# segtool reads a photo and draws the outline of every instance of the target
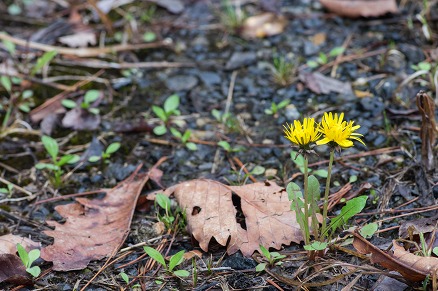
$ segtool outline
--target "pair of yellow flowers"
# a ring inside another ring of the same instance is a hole
[[[314,118],[304,118],[303,123],[297,120],[294,120],[293,124],[288,124],[284,125],[284,129],[285,137],[303,149],[308,149],[311,143],[315,143],[318,145],[329,144],[333,146],[339,146],[343,148],[347,148],[353,146],[353,140],[358,141],[365,145],[361,138],[363,135],[355,132],[353,132],[360,128],[360,125],[353,126],[354,121],[348,121],[343,120],[344,116],[344,113],[339,114],[330,112],[325,112],[323,117],[321,123],[316,123]]]

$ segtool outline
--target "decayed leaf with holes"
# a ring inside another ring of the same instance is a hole
[[[420,91],[416,96],[416,103],[422,117],[422,122],[420,130],[420,135],[422,142],[421,152],[422,160],[423,165],[429,170],[436,168],[436,163],[434,155],[434,147],[436,140],[436,134],[438,129],[435,118],[435,107],[434,100],[430,97],[423,91]]]
[[[438,258],[432,257],[425,257],[417,256],[404,250],[402,246],[398,245],[394,239],[393,242],[393,251],[390,253],[386,253],[370,243],[359,234],[355,232],[353,232],[354,238],[353,245],[357,251],[363,254],[371,254],[371,262],[379,264],[388,269],[399,272],[406,279],[417,282],[425,279],[427,275],[434,276],[438,271]]]
[[[180,206],[187,211],[188,230],[198,242],[202,250],[208,251],[210,241],[213,237],[220,245],[227,246],[227,253],[232,254],[240,250],[244,256],[249,256],[262,245],[267,248],[280,249],[282,244],[288,245],[292,242],[299,243],[302,239],[302,235],[295,217],[295,213],[290,210],[290,203],[285,189],[272,182],[258,183],[241,186],[228,186],[213,180],[198,179],[178,184],[167,189],[164,193],[168,195],[174,194]],[[240,205],[244,218],[245,228],[236,219],[237,209]],[[233,201],[239,201],[237,206],[233,205]]]
[[[336,14],[341,16],[353,18],[362,17],[376,17],[384,15],[388,13],[398,13],[397,4],[395,0],[320,0],[321,4],[330,11]]]
[[[61,216],[65,218],[66,222],[62,224],[52,221],[46,221],[51,226],[55,226],[55,230],[51,231],[44,231],[48,235],[54,237],[54,244],[42,249],[41,256],[45,261],[53,261],[53,270],[60,271],[79,270],[85,268],[91,260],[98,260],[110,255],[120,247],[128,233],[137,199],[143,187],[149,178],[149,173],[144,173],[138,174],[136,170],[132,175],[112,189],[108,190],[101,190],[107,194],[103,199],[97,199],[77,198],[75,203],[57,206],[55,209]]]

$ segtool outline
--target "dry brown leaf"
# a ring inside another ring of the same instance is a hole
[[[388,269],[399,272],[405,278],[411,281],[415,281],[416,282],[424,280],[427,275],[434,276],[438,271],[438,258],[432,257],[421,257],[405,251],[403,247],[397,244],[395,240],[393,241],[394,249],[392,253],[386,253],[373,245],[356,232],[353,232],[354,238],[353,245],[357,251],[363,254],[371,254],[371,262],[379,264]]]
[[[261,38],[275,35],[279,34],[283,32],[287,22],[286,18],[284,16],[266,12],[262,14],[253,16],[246,18],[243,24],[241,31],[241,35],[246,38]]]
[[[302,239],[302,235],[294,213],[290,208],[290,203],[285,189],[272,182],[258,183],[241,186],[228,186],[213,180],[200,179],[181,183],[171,187],[164,192],[168,195],[174,194],[180,206],[187,211],[187,221],[189,231],[198,242],[202,250],[208,251],[209,243],[213,238],[222,246],[227,246],[227,253],[232,254],[240,250],[244,256],[249,256],[262,245],[268,248],[280,249],[283,244],[287,245],[293,242],[299,243]],[[232,201],[240,200],[241,211],[245,217],[245,229],[236,220],[237,211]]]
[[[16,245],[19,243],[27,250],[25,251],[29,251],[33,249],[38,249],[41,247],[41,243],[39,243],[35,242],[28,238],[17,236],[12,234],[8,234],[6,235],[0,236],[0,254],[15,254],[17,251]]]
[[[376,17],[384,15],[388,13],[398,13],[397,4],[395,0],[320,0],[321,4],[330,11],[338,15],[345,17],[355,18],[360,17]]]
[[[422,142],[421,153],[423,166],[424,165],[428,171],[435,168],[434,151],[434,147],[436,140],[437,125],[435,118],[435,105],[433,100],[424,91],[420,91],[416,96],[416,103],[422,117],[422,122],[420,131],[420,135]]]
[[[85,268],[91,260],[98,260],[108,256],[118,249],[123,242],[129,230],[130,225],[137,199],[144,185],[149,180],[149,173],[144,173],[138,174],[139,167],[132,175],[112,189],[107,191],[101,190],[107,194],[103,199],[97,199],[77,198],[75,203],[57,206],[55,209],[66,221],[63,225],[54,221],[46,221],[51,226],[56,226],[55,230],[51,231],[44,231],[48,235],[54,237],[54,244],[42,249],[41,256],[45,261],[53,261],[53,269],[57,271],[79,270]]]
[[[328,94],[332,92],[339,93],[345,95],[354,95],[351,84],[348,82],[343,82],[333,78],[324,75],[318,72],[310,73],[306,72],[299,75],[300,80],[305,83],[308,88],[312,91],[317,94]]]
[[[13,254],[0,254],[0,282],[9,282],[18,285],[28,285],[32,283],[32,281],[28,275],[25,267],[19,257]]]

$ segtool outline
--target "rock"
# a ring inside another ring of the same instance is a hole
[[[234,70],[238,68],[252,64],[256,61],[256,53],[254,52],[234,52],[231,57],[226,64],[225,67],[226,70]]]
[[[189,75],[177,75],[179,76],[170,77],[170,78],[166,80],[166,85],[170,90],[175,91],[187,91],[193,88],[198,84],[198,80],[196,77]]]
[[[300,118],[300,113],[294,104],[290,104],[286,106],[285,111],[285,115],[288,120],[291,120],[288,122],[291,122]]]
[[[200,72],[198,76],[199,76],[202,82],[207,86],[211,86],[222,83],[221,82],[221,78],[220,75],[214,72]]]

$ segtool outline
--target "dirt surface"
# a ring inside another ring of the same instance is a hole
[[[192,179],[207,178],[231,185],[240,185],[269,179],[284,187],[291,180],[301,184],[302,175],[291,157],[290,142],[284,138],[282,125],[309,116],[319,119],[327,111],[344,112],[346,119],[355,121],[366,145],[357,144],[337,154],[333,172],[331,193],[339,193],[350,182],[352,188],[344,194],[348,198],[359,194],[368,196],[367,207],[344,228],[377,222],[380,230],[370,241],[381,249],[386,249],[394,239],[400,239],[399,226],[422,217],[433,224],[438,193],[435,138],[431,138],[429,153],[425,152],[424,122],[416,103],[416,95],[421,89],[435,101],[437,88],[438,36],[437,1],[425,1],[429,7],[418,1],[397,1],[398,12],[367,18],[343,18],[326,10],[317,0],[281,0],[242,1],[237,8],[218,1],[130,1],[118,7],[101,1],[15,1],[0,2],[1,26],[17,45],[12,53],[6,41],[2,44],[0,74],[14,80],[10,93],[2,82],[0,117],[2,122],[10,111],[10,116],[0,130],[0,188],[7,188],[7,182],[19,186],[0,194],[0,235],[13,234],[29,238],[45,247],[53,243],[53,238],[43,232],[51,229],[46,220],[66,221],[54,208],[72,202],[74,198],[57,199],[69,194],[112,188],[125,179],[142,163],[141,172],[146,172],[162,158],[167,157],[158,167],[162,172],[162,178],[151,179],[143,189],[122,249],[146,242],[169,256],[181,250],[199,250],[195,240],[181,227],[174,226],[171,231],[157,229],[157,206],[145,199],[150,192]],[[281,265],[269,268],[264,272],[254,271],[262,256],[245,258],[239,252],[228,257],[224,248],[212,242],[209,253],[185,261],[180,267],[190,272],[190,277],[180,279],[153,265],[140,246],[114,254],[105,266],[106,259],[92,261],[82,270],[62,272],[52,270],[52,263],[39,259],[35,262],[43,271],[30,287],[16,283],[0,282],[0,289],[11,290],[164,290],[299,290],[300,281],[307,280],[301,288],[312,290],[413,290],[421,287],[422,282],[412,283],[358,256],[351,244],[342,248],[332,248],[321,258],[309,262],[301,245],[284,246],[280,253],[287,256]],[[54,186],[50,171],[35,168],[38,162],[51,162],[41,140],[41,135],[49,135],[56,139],[62,154],[78,154],[81,158],[79,163],[63,166],[62,184]],[[237,12],[249,17],[266,13],[278,13],[274,20],[280,27],[279,33],[263,38],[247,38],[241,23],[234,25],[231,17]],[[100,109],[97,115],[85,109],[68,109],[56,103],[48,110],[40,110],[43,103],[57,97],[77,101],[78,107],[89,90],[99,90],[99,95],[89,106]],[[174,114],[166,124],[167,134],[155,135],[156,127],[164,125],[151,106],[162,107],[168,97],[174,94],[180,96],[179,115]],[[326,169],[329,155],[327,147],[316,147],[317,156],[311,157],[310,166],[313,170]],[[108,145],[117,142],[122,146],[105,161],[89,162],[88,157],[102,155]],[[71,40],[78,47],[93,34],[96,43],[83,48],[68,48],[62,36],[77,36]],[[37,58],[54,48],[59,51],[49,63],[37,70]],[[182,133],[191,130],[189,141],[196,144],[196,151],[171,132],[171,127]],[[274,64],[280,60],[292,65],[282,79]],[[273,112],[265,111],[287,99],[288,105]],[[344,204],[340,201],[328,214],[337,215]],[[426,237],[433,247],[435,233],[428,229]],[[122,271],[130,277],[129,286],[119,277]],[[226,141],[231,147],[227,150],[218,145],[218,141]],[[90,47],[107,47],[108,51],[90,51]],[[15,40],[24,40],[44,47],[23,44]],[[104,194],[92,194],[87,198],[102,198]],[[430,68],[421,67],[420,62],[430,63]],[[32,97],[24,98],[26,90],[32,92]],[[340,47],[345,48],[339,53],[329,53]],[[25,103],[32,111],[23,109]]]

